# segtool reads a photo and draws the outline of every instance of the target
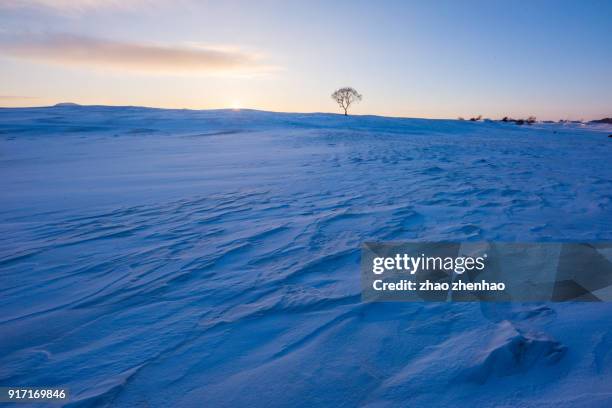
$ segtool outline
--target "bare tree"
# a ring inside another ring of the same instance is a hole
[[[362,95],[357,92],[354,88],[350,87],[345,87],[337,90],[331,95],[332,99],[336,101],[338,104],[344,111],[345,117],[348,113],[347,112],[349,108],[353,103],[361,101]]]

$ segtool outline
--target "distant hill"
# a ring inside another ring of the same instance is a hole
[[[58,103],[53,106],[58,107],[73,107],[82,106],[76,103],[68,102],[61,102],[63,103]]]
[[[597,123],[612,124],[612,118],[602,118],[604,119],[596,120],[591,121],[591,123]]]

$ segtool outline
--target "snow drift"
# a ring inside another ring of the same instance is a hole
[[[520,127],[512,124],[310,114],[282,114],[253,111],[200,111],[68,106],[0,110],[0,204],[0,385],[67,385],[72,392],[71,406],[399,406],[602,406],[612,404],[611,306],[604,304],[365,304],[360,302],[359,243],[368,240],[428,240],[587,241],[612,239],[612,146],[607,125],[545,124]]]

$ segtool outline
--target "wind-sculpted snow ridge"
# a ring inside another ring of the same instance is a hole
[[[142,108],[61,106],[52,108],[0,109],[0,158],[2,199],[0,209],[0,385],[68,385],[74,406],[310,407],[315,406],[604,406],[612,404],[612,307],[606,304],[500,304],[360,303],[359,245],[366,240],[410,240],[591,241],[612,239],[612,148],[605,129],[597,126],[539,125],[521,127],[508,124],[259,112],[154,110]]]

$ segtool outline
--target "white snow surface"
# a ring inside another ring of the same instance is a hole
[[[589,303],[524,304],[362,303],[360,299],[360,243],[371,240],[611,241],[612,227],[612,128],[604,125],[560,124],[515,125],[496,122],[469,122],[323,114],[285,114],[245,110],[198,111],[96,106],[62,106],[45,108],[0,109],[0,385],[63,385],[71,388],[71,406],[169,407],[458,406],[507,407],[591,407],[612,406],[612,305]]]

